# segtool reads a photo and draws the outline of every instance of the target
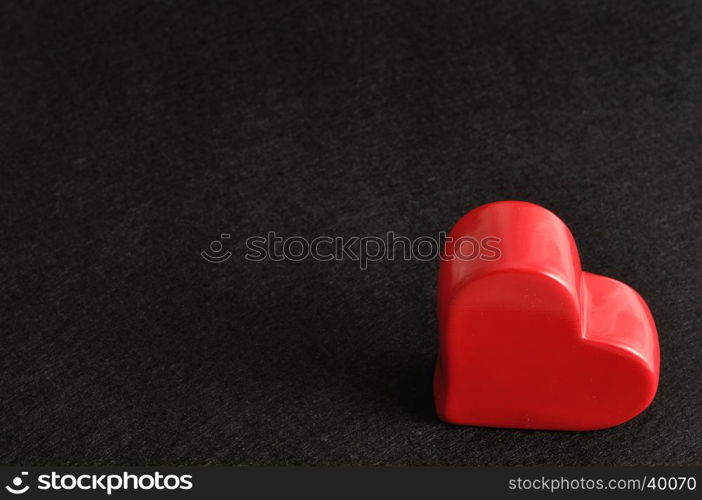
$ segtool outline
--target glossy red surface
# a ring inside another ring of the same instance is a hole
[[[526,202],[506,201],[484,205],[466,214],[449,233],[440,267],[438,289],[438,318],[440,346],[434,381],[435,402],[438,416],[449,423],[480,426],[561,430],[590,430],[614,426],[633,418],[649,405],[656,392],[659,375],[659,348],[655,324],[646,303],[632,288],[615,280],[582,271],[578,252],[570,231],[558,217],[543,207]],[[458,252],[456,240],[462,237],[481,239],[491,237],[500,254],[498,258],[445,258]]]

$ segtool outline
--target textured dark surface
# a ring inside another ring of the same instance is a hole
[[[83,1],[2,3],[0,18],[1,244],[0,463],[17,464],[702,464],[702,232],[702,5],[698,2],[492,2],[352,3],[334,7],[317,2],[272,3],[110,4]],[[626,281],[646,297],[659,327],[662,354],[660,391],[650,408],[634,420],[614,429],[589,433],[561,433],[452,427],[436,420],[430,381],[436,345],[434,306],[437,262],[378,262],[361,272],[356,262],[245,262],[243,240],[273,230],[285,235],[433,235],[448,228],[470,208],[497,199],[522,199],[545,205],[566,220],[579,244],[584,269]],[[232,232],[232,258],[221,266],[207,263],[198,254],[223,232]]]

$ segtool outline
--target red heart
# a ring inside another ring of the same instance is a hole
[[[439,274],[438,295],[438,322],[440,334],[440,350],[435,373],[434,388],[437,412],[441,419],[451,423],[481,426],[561,430],[590,430],[614,426],[633,418],[649,405],[656,392],[659,375],[659,348],[655,324],[646,303],[632,288],[616,280],[581,271],[579,255],[570,231],[557,216],[540,206],[524,202],[506,201],[488,204],[469,212],[453,228],[445,245]],[[475,244],[483,243],[482,256],[476,256]],[[467,242],[471,243],[471,252],[466,251]]]

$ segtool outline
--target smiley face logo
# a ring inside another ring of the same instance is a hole
[[[12,481],[12,485],[6,485],[5,487],[7,491],[13,494],[23,494],[29,490],[29,484],[22,487],[23,479],[21,476],[27,476],[29,472],[23,471],[20,476],[14,477]]]
[[[203,259],[211,263],[219,264],[227,261],[232,256],[232,252],[228,250],[225,251],[221,240],[213,240],[210,245],[210,251],[213,253],[208,253],[208,251],[202,251],[200,254]],[[220,239],[227,240],[231,238],[231,234],[224,233],[220,235]]]

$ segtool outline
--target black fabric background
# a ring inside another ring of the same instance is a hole
[[[702,464],[701,224],[702,220],[702,5],[698,2],[347,2],[196,2],[190,3],[2,2],[0,18],[1,241],[0,462],[4,464],[545,464]],[[437,420],[432,407],[431,376],[436,348],[435,289],[438,262],[378,262],[361,272],[356,262],[245,262],[243,242],[249,236],[274,231],[284,235],[435,235],[476,205],[504,198],[541,203],[566,220],[578,242],[584,269],[628,282],[647,299],[659,327],[662,354],[660,390],[651,407],[633,421],[612,429],[586,433],[517,431],[449,426]],[[221,265],[207,264],[198,253],[228,231],[233,258]]]

